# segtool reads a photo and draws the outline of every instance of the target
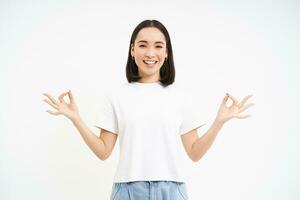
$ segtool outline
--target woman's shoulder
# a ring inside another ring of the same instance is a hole
[[[185,86],[181,84],[177,84],[173,83],[173,84],[168,86],[168,88],[171,92],[173,94],[178,96],[179,97],[186,96],[184,95],[188,92],[188,88]]]
[[[104,93],[104,95],[108,97],[113,99],[114,98],[122,97],[123,94],[126,94],[126,90],[127,91],[129,87],[128,83],[120,82],[122,83],[118,83],[111,85],[109,85],[109,86],[105,88]]]

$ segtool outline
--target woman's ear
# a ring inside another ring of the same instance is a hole
[[[131,56],[133,56],[134,46],[135,45],[131,44]]]
[[[168,49],[166,47],[166,57],[168,57]]]

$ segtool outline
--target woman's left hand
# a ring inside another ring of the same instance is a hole
[[[252,103],[245,105],[246,101],[253,95],[249,95],[243,98],[243,99],[239,104],[238,101],[233,96],[227,93],[223,100],[218,111],[217,118],[215,119],[222,123],[224,123],[233,118],[237,118],[242,119],[250,117],[252,115],[241,115],[241,113],[251,106],[255,105]],[[226,106],[226,103],[229,98],[233,101],[232,105],[229,107]]]

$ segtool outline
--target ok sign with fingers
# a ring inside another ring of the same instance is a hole
[[[79,112],[77,106],[75,102],[74,96],[72,94],[70,90],[67,92],[65,92],[60,95],[59,94],[58,100],[55,99],[50,95],[46,93],[42,94],[47,97],[49,98],[47,99],[42,100],[47,103],[58,111],[54,112],[56,111],[47,110],[47,112],[53,115],[61,115],[61,114],[72,120],[79,118]],[[68,95],[69,99],[70,99],[70,103],[65,102],[64,97],[64,96]]]
[[[224,123],[233,118],[237,118],[242,119],[250,117],[250,115],[241,115],[241,113],[251,106],[255,105],[252,103],[245,105],[245,104],[250,97],[252,97],[252,95],[249,95],[243,98],[243,99],[239,104],[238,101],[233,96],[227,93],[223,100],[218,111],[217,118],[218,121]],[[232,105],[229,107],[226,106],[226,103],[229,98],[233,101]]]

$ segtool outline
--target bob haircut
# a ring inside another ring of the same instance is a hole
[[[141,29],[149,27],[154,27],[158,29],[164,34],[166,41],[166,45],[168,57],[164,62],[161,68],[160,69],[160,81],[164,87],[165,87],[173,83],[175,79],[175,69],[174,65],[172,47],[171,42],[168,31],[167,30],[163,24],[156,20],[145,20],[138,24],[137,26],[134,30],[131,37],[129,48],[128,58],[126,66],[126,76],[129,83],[134,82],[136,82],[141,78],[138,73],[138,68],[134,60],[131,56],[131,45],[134,45],[137,35]]]

